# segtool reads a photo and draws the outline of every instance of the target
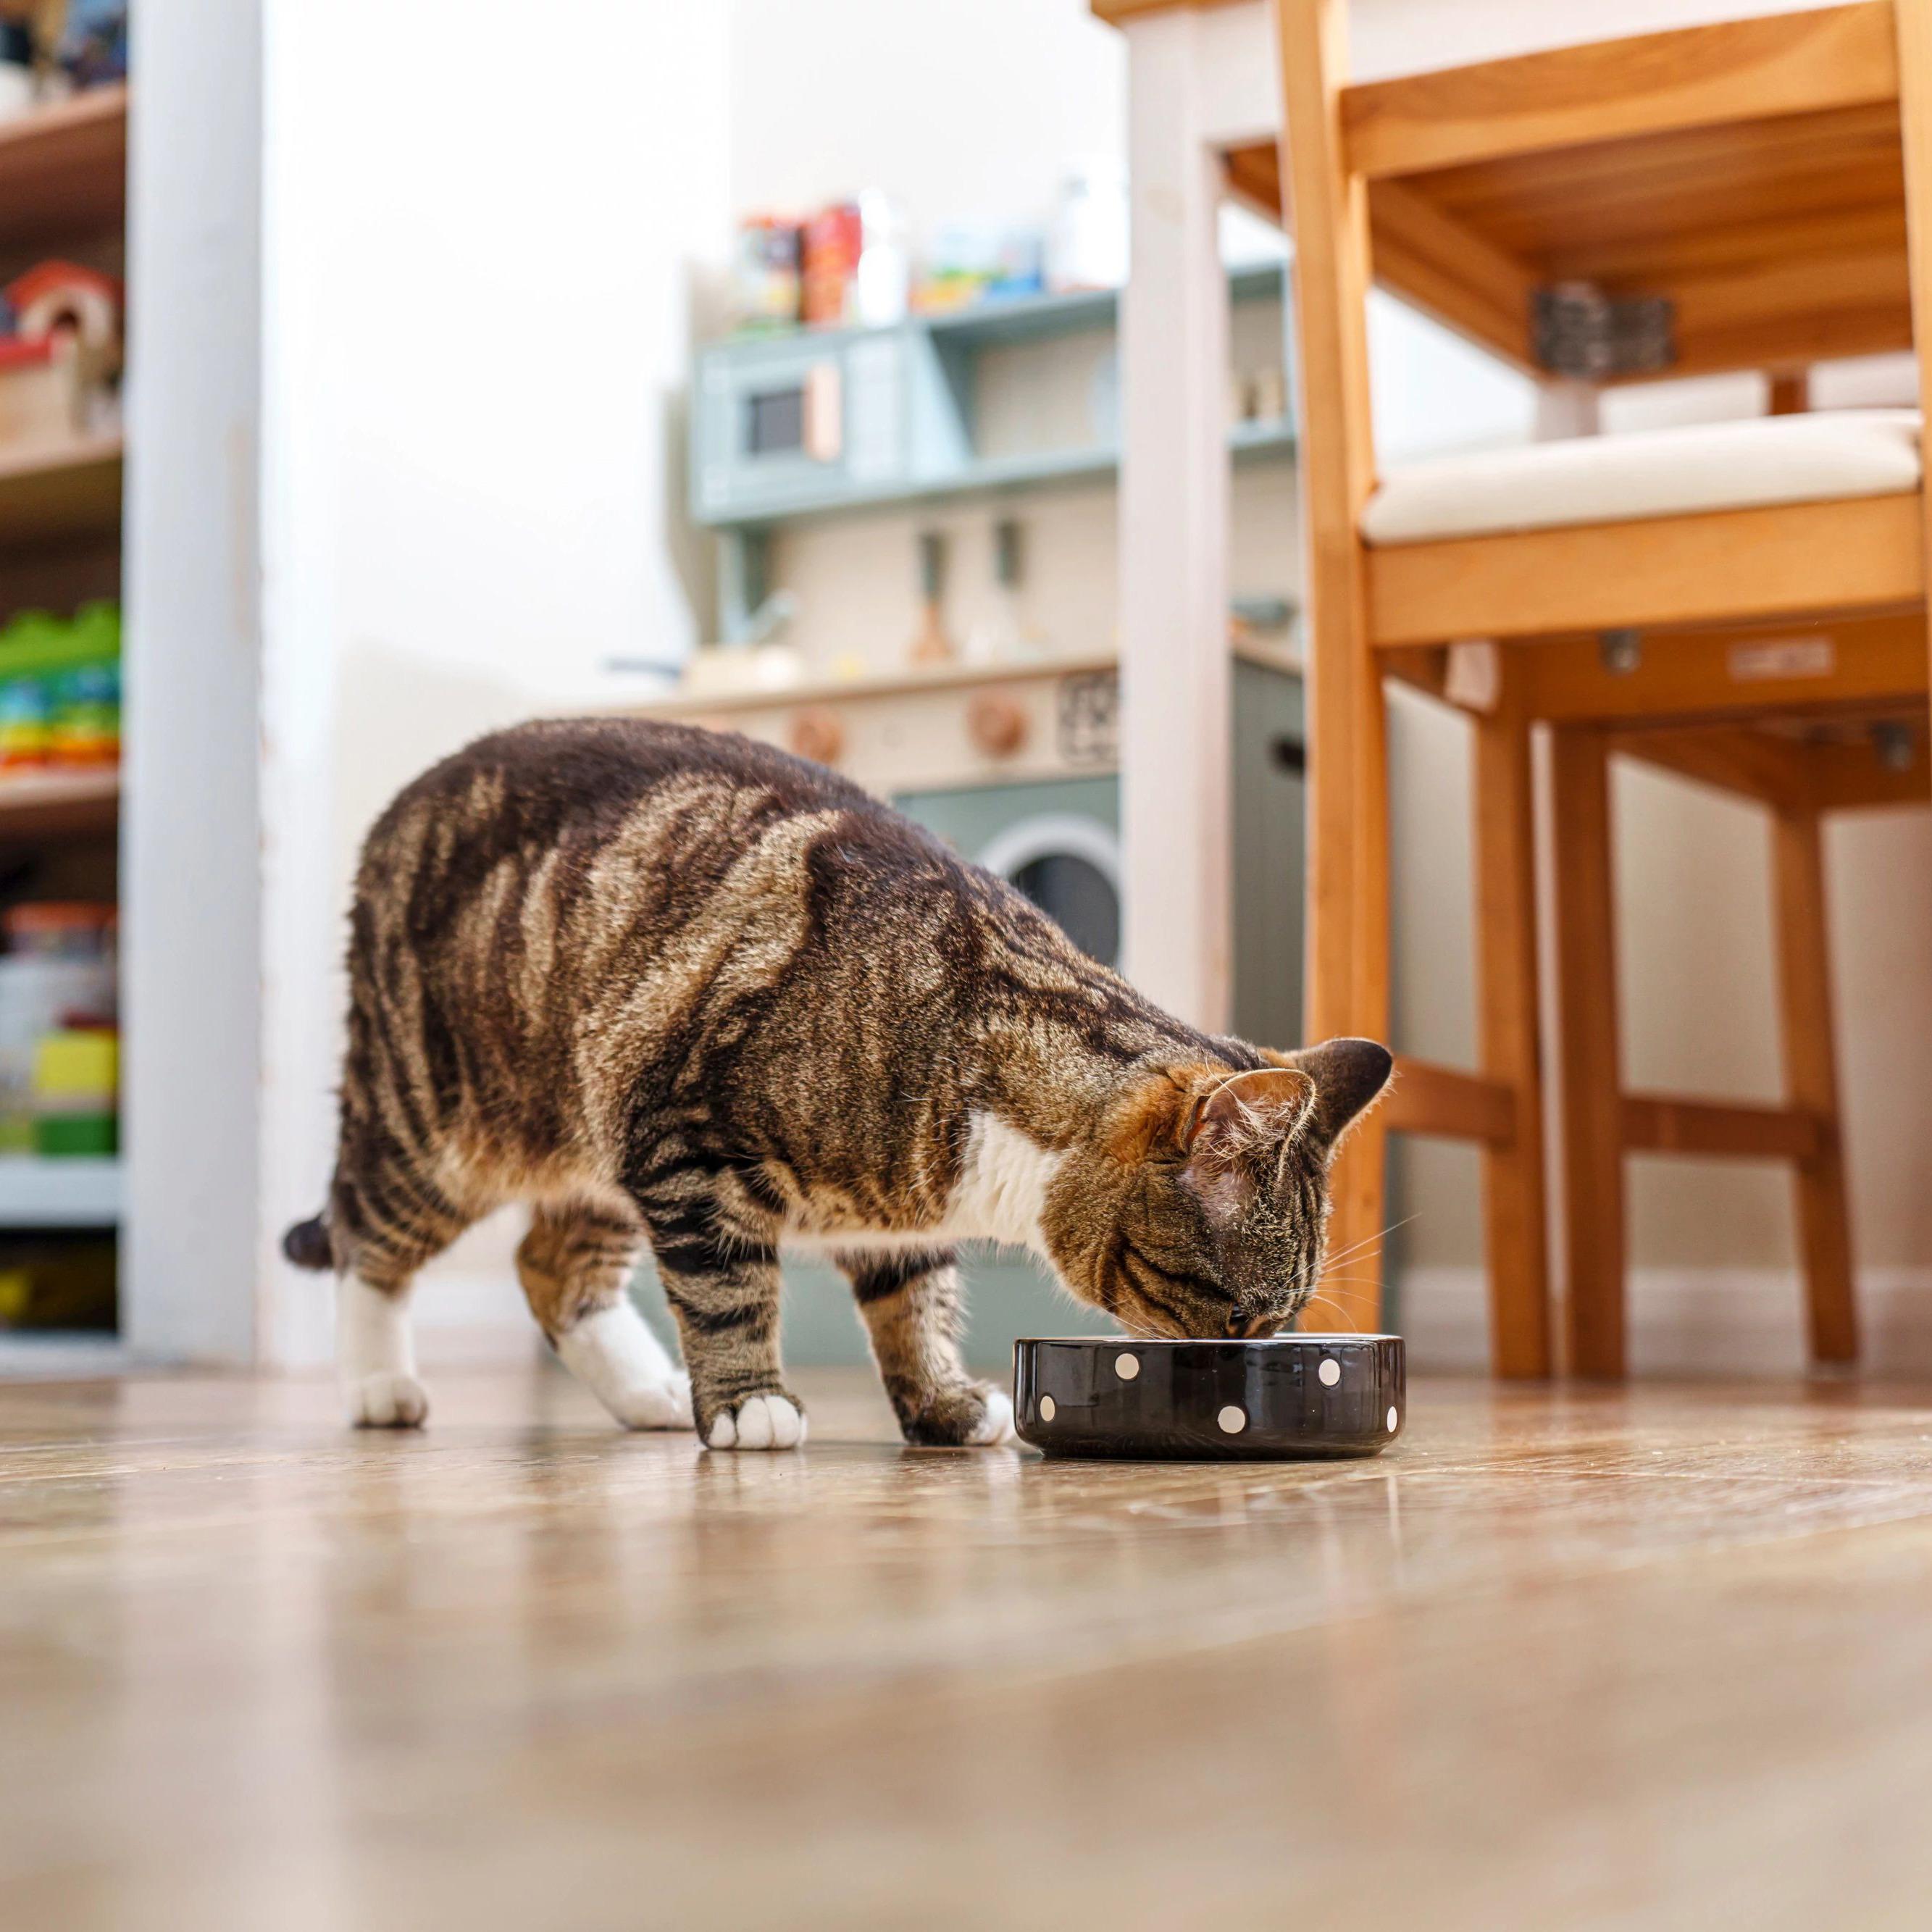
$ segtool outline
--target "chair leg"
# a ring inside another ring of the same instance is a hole
[[[1619,1380],[1626,1370],[1624,1160],[1607,738],[1600,728],[1562,727],[1552,732],[1553,800],[1556,848],[1556,909],[1561,1022],[1559,1064],[1564,1175],[1566,1352],[1570,1372],[1582,1377]]]
[[[1805,1283],[1810,1352],[1814,1364],[1844,1364],[1856,1360],[1858,1346],[1845,1168],[1840,1135],[1820,823],[1816,812],[1802,808],[1780,810],[1773,820],[1775,910],[1778,936],[1781,1014],[1786,1082],[1791,1102],[1814,1114],[1822,1130],[1820,1152],[1795,1170],[1795,1196]]]
[[[1533,792],[1528,725],[1508,710],[1476,719],[1474,754],[1475,868],[1480,1046],[1484,1072],[1510,1084],[1515,1101],[1515,1137],[1508,1146],[1485,1146],[1483,1154],[1492,1370],[1503,1378],[1544,1378],[1552,1372],[1539,1020]]]
[[[1330,690],[1310,751],[1311,879],[1307,1035],[1311,1042],[1351,1034],[1386,1040],[1389,1015],[1389,833],[1384,698],[1364,652],[1351,658],[1347,686]],[[1330,1169],[1330,1269],[1300,1325],[1310,1332],[1372,1332],[1382,1324],[1387,1132],[1373,1112],[1349,1134]]]

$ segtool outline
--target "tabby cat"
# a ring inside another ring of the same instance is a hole
[[[379,819],[363,850],[352,918],[350,1021],[336,1168],[325,1213],[289,1231],[291,1259],[339,1273],[339,1359],[355,1421],[410,1426],[426,1417],[405,1310],[412,1275],[478,1218],[513,1200],[534,1210],[518,1268],[532,1310],[559,1354],[619,1421],[636,1429],[694,1426],[711,1448],[786,1448],[804,1440],[806,1420],[778,1360],[781,1244],[828,1250],[849,1278],[905,1438],[944,1445],[998,1442],[1011,1431],[1010,1402],[962,1364],[956,1244],[975,1238],[1027,1246],[1046,1258],[1070,1291],[1144,1336],[1256,1336],[1278,1330],[1310,1296],[1323,1260],[1326,1165],[1342,1132],[1384,1085],[1389,1053],[1357,1040],[1280,1056],[1183,1025],[1080,952],[1022,895],[831,772],[742,738],[666,724],[597,719],[534,724],[487,737],[418,778]],[[687,1382],[627,1299],[626,1285],[647,1240],[681,1335]]]

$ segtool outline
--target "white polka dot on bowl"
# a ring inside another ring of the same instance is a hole
[[[1244,1429],[1247,1419],[1244,1412],[1238,1406],[1230,1405],[1222,1408],[1217,1417],[1218,1425],[1223,1432],[1230,1434],[1238,1434]]]
[[[1124,1381],[1132,1381],[1138,1376],[1141,1366],[1137,1356],[1130,1352],[1123,1352],[1115,1358],[1114,1365],[1117,1376]]]
[[[1399,1424],[1399,1416],[1397,1408],[1393,1406],[1387,1411],[1386,1422],[1388,1430],[1391,1433],[1396,1432]]]
[[[1042,1396],[1038,1404],[1038,1412],[1042,1420],[1050,1422],[1053,1420],[1056,1412],[1056,1406],[1052,1396]]]
[[[1324,1386],[1333,1388],[1340,1381],[1342,1372],[1340,1363],[1334,1358],[1328,1357],[1320,1362],[1318,1370],[1318,1378]]]

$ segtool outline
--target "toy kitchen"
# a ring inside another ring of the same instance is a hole
[[[1118,394],[1116,286],[1123,261],[1102,244],[1054,266],[1003,238],[956,247],[910,291],[897,237],[866,196],[800,225],[757,218],[741,231],[740,328],[698,354],[689,416],[691,514],[716,538],[719,641],[695,654],[678,692],[629,709],[749,734],[836,768],[1020,886],[1097,958],[1117,964],[1120,932],[1114,597]],[[1303,814],[1303,708],[1294,620],[1298,560],[1292,435],[1288,421],[1282,266],[1270,261],[1232,270],[1229,426],[1235,517],[1229,647],[1234,656],[1235,1027],[1244,1034],[1284,1046],[1300,1038]]]

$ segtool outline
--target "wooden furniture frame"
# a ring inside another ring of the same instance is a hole
[[[1408,1067],[1377,1124],[1351,1142],[1337,1172],[1336,1245],[1372,1244],[1382,1225],[1382,1135],[1389,1128],[1474,1138],[1484,1150],[1495,1366],[1504,1375],[1546,1374],[1556,1360],[1546,1286],[1530,730],[1552,724],[1569,1365],[1580,1373],[1624,1371],[1622,1165],[1627,1151],[1771,1156],[1795,1165],[1815,1357],[1849,1360],[1856,1345],[1831,1037],[1818,819],[1824,809],[1917,795],[1924,776],[1860,766],[1855,746],[1773,737],[1748,722],[1771,712],[1924,705],[1926,491],[1368,548],[1358,523],[1374,486],[1365,300],[1377,278],[1501,356],[1533,368],[1530,296],[1538,285],[1586,278],[1610,296],[1665,296],[1676,304],[1676,374],[1757,367],[1789,378],[1819,358],[1913,345],[1932,375],[1932,0],[1881,0],[1556,50],[1360,87],[1347,84],[1346,0],[1276,0],[1285,128],[1279,171],[1293,206],[1312,646],[1310,1034],[1385,1034],[1390,1006],[1384,679],[1400,676],[1447,695],[1474,692],[1480,1071]],[[1618,1055],[1607,772],[1612,751],[1629,751],[1768,802],[1773,812],[1790,1103],[1773,1110],[1622,1092]],[[1330,1296],[1338,1326],[1373,1325],[1376,1271],[1355,1264]],[[1231,154],[1232,178],[1256,199],[1271,191],[1264,156]]]

